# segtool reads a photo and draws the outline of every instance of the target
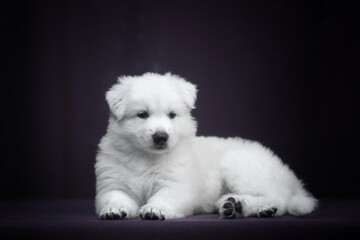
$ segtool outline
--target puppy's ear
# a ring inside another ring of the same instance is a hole
[[[180,77],[178,86],[181,93],[184,98],[185,102],[186,105],[191,109],[195,109],[195,103],[197,96],[197,89],[196,85],[193,84],[181,78]]]
[[[107,101],[112,115],[118,120],[122,119],[124,115],[125,111],[125,97],[127,88],[126,84],[123,83],[124,78],[119,78],[117,83],[110,88],[106,94],[106,99]]]

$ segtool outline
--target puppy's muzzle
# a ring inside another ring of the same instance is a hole
[[[169,135],[167,133],[163,132],[157,132],[152,136],[154,144],[158,147],[165,147],[166,142],[168,141]]]

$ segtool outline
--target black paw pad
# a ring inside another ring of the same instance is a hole
[[[272,207],[268,208],[260,208],[260,209],[257,215],[259,217],[265,218],[274,217],[277,211],[277,208],[275,207]]]
[[[220,208],[220,210],[219,211],[222,218],[235,218],[239,217],[242,211],[242,206],[240,202],[235,200],[235,198],[231,197],[229,197]]]
[[[226,202],[222,207],[226,209],[228,209],[233,208],[233,204],[230,202]]]

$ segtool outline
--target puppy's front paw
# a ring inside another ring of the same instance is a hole
[[[165,216],[163,212],[159,209],[155,207],[148,206],[144,206],[140,209],[139,213],[139,217],[144,220],[165,220]]]
[[[127,218],[128,214],[126,209],[122,207],[106,207],[102,209],[100,213],[100,219],[105,220],[116,220],[123,219]]]

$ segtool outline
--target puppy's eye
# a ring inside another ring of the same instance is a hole
[[[176,116],[177,115],[173,112],[170,112],[168,115],[170,119],[174,119]]]
[[[142,119],[145,119],[149,117],[149,115],[147,111],[142,111],[138,113],[137,116],[138,117]]]

